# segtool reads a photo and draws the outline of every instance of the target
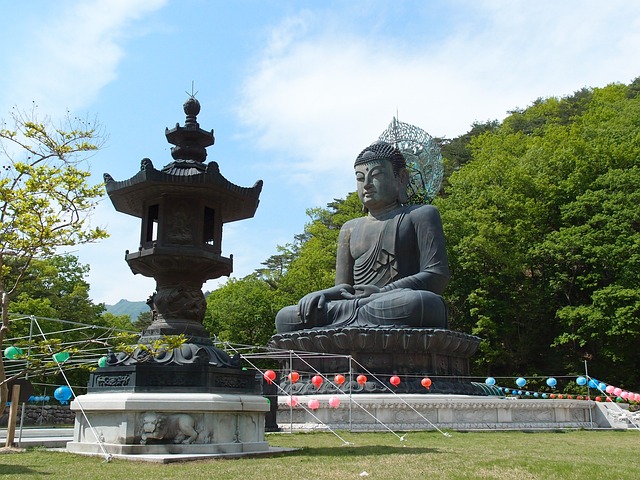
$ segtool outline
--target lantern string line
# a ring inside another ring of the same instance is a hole
[[[382,385],[384,385],[386,389],[398,399],[406,406],[408,407],[432,427],[444,436],[447,437],[451,437],[451,434],[442,430],[438,427],[415,408],[411,405],[402,397],[392,390],[381,381],[375,374],[371,372],[363,365],[359,362],[354,359],[352,360],[364,371],[371,376]],[[403,437],[401,440],[404,440],[404,435]]]
[[[400,441],[404,441],[404,436],[399,435],[387,425],[370,412],[362,405],[351,397],[349,401],[354,404],[361,409],[378,423],[391,433],[397,437]],[[296,357],[303,362],[313,370],[316,374],[320,376],[337,389],[341,394],[347,394],[342,388],[316,369],[305,360],[305,359],[291,351]],[[340,355],[335,355],[335,357],[342,358],[348,358],[348,356]]]
[[[81,402],[77,399],[73,389],[62,367],[62,363],[58,361],[58,360],[54,354],[53,349],[49,345],[47,346],[52,356],[52,357],[56,363],[62,376],[77,404],[84,418],[96,439],[96,440],[104,455],[105,462],[110,462],[112,455],[107,452],[99,435],[91,423],[82,406]],[[47,338],[38,321],[33,317],[34,322],[43,338],[46,342]]]
[[[596,390],[597,389],[611,401],[606,403],[610,403],[614,406],[613,410],[617,409],[616,415],[611,414],[613,418],[623,418],[628,421],[633,425],[635,429],[640,429],[640,422],[636,422],[637,415],[631,414],[628,410],[624,409],[614,401],[613,401],[611,396],[604,389],[600,388],[600,384],[598,382]],[[596,380],[592,378],[587,375],[588,380]],[[609,414],[609,408],[607,408],[607,414]]]
[[[313,417],[316,421],[324,426],[339,439],[343,442],[343,446],[345,445],[349,445],[350,443],[339,435],[338,433],[325,423],[319,418],[309,409],[303,405],[299,404],[303,409]],[[265,372],[248,359],[244,357],[240,354],[243,359],[254,369],[260,373],[264,379]],[[277,383],[275,384],[279,392],[280,390],[284,395],[288,395],[282,387]],[[232,345],[227,343],[224,343],[225,346],[236,353],[238,353]]]

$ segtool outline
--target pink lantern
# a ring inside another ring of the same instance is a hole
[[[298,397],[296,396],[291,396],[287,398],[287,405],[291,407],[295,407],[298,405],[299,401]]]
[[[271,384],[276,378],[276,373],[272,370],[268,370],[264,372],[264,379],[268,382],[266,383]]]
[[[319,400],[313,398],[308,401],[308,406],[311,410],[315,410],[319,408],[320,404]]]
[[[615,387],[611,385],[608,385],[605,390],[607,392],[605,393],[612,394],[614,391]]]
[[[634,399],[636,402],[640,402],[640,394],[636,393],[634,395]]]
[[[337,397],[333,396],[329,398],[329,403],[330,407],[334,408],[338,408],[338,407],[340,404],[340,399]]]
[[[322,376],[318,375],[316,375],[312,377],[311,382],[316,388],[320,388],[323,382],[323,380]]]
[[[401,380],[399,379],[401,378],[396,375],[395,375],[390,378],[390,384],[396,387],[400,384]]]
[[[618,387],[617,387],[613,390],[613,394],[616,396],[620,396],[621,392],[622,394],[622,389]]]
[[[620,393],[620,397],[626,400],[627,399],[629,398],[629,392],[627,391],[623,391]]]

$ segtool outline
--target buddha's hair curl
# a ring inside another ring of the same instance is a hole
[[[402,168],[406,168],[406,162],[405,158],[401,152],[391,144],[381,141],[377,141],[364,149],[357,157],[353,167],[366,163],[379,160],[387,160],[392,163],[394,172],[397,175]]]

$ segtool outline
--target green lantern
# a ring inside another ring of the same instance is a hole
[[[23,350],[18,347],[12,346],[8,346],[4,351],[4,357],[10,360],[14,359],[15,357],[23,354]]]
[[[67,351],[62,351],[53,355],[53,359],[58,363],[62,363],[69,359],[70,355]]]
[[[107,364],[107,358],[108,357],[104,356],[98,359],[98,366],[101,367],[105,367]]]

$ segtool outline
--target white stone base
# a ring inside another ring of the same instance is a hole
[[[567,428],[599,428],[592,414],[595,402],[583,400],[536,400],[474,396],[433,394],[427,395],[358,394],[354,395],[318,395],[297,397],[299,401],[308,411],[299,406],[292,408],[287,404],[288,396],[279,396],[277,422],[281,429],[305,430],[326,428],[356,431],[383,431],[389,429],[402,431],[440,429],[463,430],[500,430],[504,429],[525,430],[549,430]],[[312,412],[307,403],[310,398],[318,399],[321,406]],[[334,396],[340,400],[339,408],[330,408],[329,399]]]
[[[269,411],[269,404],[264,397],[257,395],[244,395],[197,393],[95,393],[79,396],[71,404],[71,409],[76,412],[74,440],[67,444],[67,450],[74,453],[143,455],[148,454],[219,454],[234,455],[250,453],[269,452],[269,446],[264,437],[265,412]]]

